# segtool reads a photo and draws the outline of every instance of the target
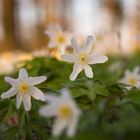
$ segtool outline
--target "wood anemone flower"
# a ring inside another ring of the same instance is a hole
[[[21,105],[22,101],[23,102],[25,110],[28,111],[31,109],[31,96],[36,99],[38,100],[45,101],[45,96],[42,92],[42,91],[35,87],[33,86],[39,84],[45,81],[46,80],[46,76],[32,77],[28,77],[28,73],[27,73],[26,69],[23,68],[19,70],[19,77],[16,79],[11,78],[9,77],[5,77],[5,81],[12,85],[12,87],[6,92],[2,93],[1,98],[9,98],[15,95],[16,95],[16,105],[17,109],[19,109]]]
[[[108,60],[108,57],[104,55],[99,54],[95,54],[91,52],[94,39],[92,36],[88,36],[87,39],[87,40],[83,46],[81,48],[78,43],[75,39],[76,38],[72,38],[71,42],[73,47],[74,52],[72,53],[74,54],[68,55],[62,55],[62,59],[69,62],[74,62],[73,70],[70,76],[70,80],[75,80],[79,73],[84,69],[85,73],[88,78],[93,78],[93,74],[92,69],[90,66],[90,64],[104,63],[105,62]]]
[[[60,96],[48,95],[46,95],[46,99],[48,102],[48,104],[41,108],[39,112],[40,112],[40,115],[47,117],[55,117],[55,120],[53,126],[52,132],[54,136],[60,135],[65,128],[67,129],[66,132],[69,137],[75,136],[74,135],[76,131],[77,125],[81,112],[74,101],[69,94],[68,91],[63,91]]]

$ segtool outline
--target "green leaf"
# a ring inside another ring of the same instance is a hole
[[[91,89],[94,93],[98,95],[105,96],[105,97],[109,95],[109,93],[105,86],[98,83],[96,83],[92,86],[94,87],[90,87],[93,89]]]
[[[10,128],[7,130],[3,132],[3,139],[6,140],[18,140],[19,138],[18,132],[18,128],[17,127],[13,127],[11,128]]]

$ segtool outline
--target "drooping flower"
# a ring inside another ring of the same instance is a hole
[[[40,109],[40,115],[48,117],[56,117],[54,122],[52,132],[54,136],[60,135],[65,128],[67,128],[67,132],[66,130],[67,136],[71,137],[74,136],[74,135],[76,131],[77,125],[81,112],[74,101],[69,94],[69,92],[64,90],[60,96],[48,95],[46,97],[47,102],[48,100],[48,105],[45,106]]]
[[[128,85],[138,88],[140,88],[140,72],[139,74],[140,70],[140,67],[136,66],[138,67],[135,67],[133,71],[131,72],[128,70],[125,71],[125,75],[124,76],[120,81],[121,82]],[[133,87],[128,87],[126,88],[130,89]]]
[[[90,78],[93,78],[93,74],[92,69],[90,66],[90,64],[104,63],[105,62],[108,60],[108,57],[104,55],[93,53],[91,52],[92,48],[92,45],[94,40],[92,36],[88,36],[86,43],[81,47],[79,45],[77,41],[73,38],[71,41],[71,42],[73,46],[73,50],[74,50],[72,55],[62,55],[62,59],[66,61],[73,62],[74,62],[73,70],[70,76],[70,80],[75,80],[79,73],[84,69],[86,76]]]
[[[57,49],[61,52],[59,53],[64,53],[65,51],[66,45],[67,47],[70,43],[70,33],[65,31],[62,31],[62,30],[58,24],[56,24],[48,26],[48,28],[45,32],[45,34],[46,34],[48,35],[50,40],[49,41],[48,47],[51,48],[56,48],[54,47],[59,48]]]
[[[22,101],[23,102],[25,110],[28,111],[31,109],[31,96],[36,99],[38,100],[45,101],[45,96],[42,92],[42,91],[35,87],[33,86],[39,84],[46,80],[46,76],[32,77],[28,77],[28,73],[27,73],[26,69],[23,68],[19,70],[19,77],[16,79],[14,79],[10,77],[5,77],[5,81],[12,85],[12,87],[8,91],[3,93],[1,96],[1,98],[9,98],[15,95],[16,95],[16,105],[17,109],[19,109],[21,105]]]

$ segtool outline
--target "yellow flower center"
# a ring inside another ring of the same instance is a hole
[[[137,82],[136,78],[132,77],[131,76],[128,80],[128,84],[133,85],[135,85]]]
[[[72,113],[72,111],[70,107],[68,106],[61,106],[58,111],[58,114],[60,118],[65,119],[69,119],[71,117]]]
[[[22,83],[19,88],[19,92],[21,93],[25,93],[24,94],[28,93],[30,89],[28,85],[26,83]]]
[[[81,64],[87,64],[88,62],[88,58],[87,54],[83,53],[80,53],[82,54],[79,54],[78,58]]]
[[[66,41],[65,36],[64,36],[60,34],[56,36],[56,42],[60,43],[60,44],[65,42]]]

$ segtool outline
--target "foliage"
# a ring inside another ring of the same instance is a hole
[[[82,116],[81,116],[76,135],[74,138],[67,138],[64,133],[58,137],[53,137],[51,134],[51,130],[53,119],[41,117],[38,113],[39,108],[45,104],[43,102],[32,99],[32,110],[29,112],[25,112],[22,106],[18,111],[15,107],[15,96],[10,99],[6,99],[0,100],[0,139],[5,140],[17,140],[21,139],[44,140],[74,140],[97,139],[102,140],[121,139],[125,139],[129,140],[134,139],[139,139],[140,127],[140,90],[135,88],[128,91],[125,85],[118,82],[123,75],[126,68],[131,69],[140,64],[140,55],[136,54],[130,58],[126,58],[109,57],[109,60],[106,64],[96,65],[93,66],[94,75],[94,79],[89,79],[84,76],[84,73],[81,73],[78,77],[78,79],[72,82],[69,80],[69,76],[72,70],[72,64],[65,63],[49,57],[45,58],[35,58],[34,60],[26,62],[25,66],[31,76],[46,75],[48,79],[44,83],[37,86],[47,94],[55,93],[56,94],[60,94],[60,91],[65,88],[69,89],[73,97],[76,101],[82,111]],[[9,89],[9,85],[4,82],[4,75],[0,77],[0,93],[1,93]],[[16,77],[18,73],[16,73],[11,76]],[[120,63],[116,68],[115,63]],[[113,70],[113,66],[115,67]]]

